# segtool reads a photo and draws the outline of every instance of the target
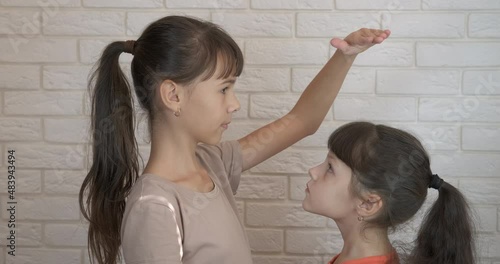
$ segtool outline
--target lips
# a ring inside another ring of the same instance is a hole
[[[228,122],[223,124],[222,123],[222,127],[226,129],[228,128],[228,125],[232,122]]]

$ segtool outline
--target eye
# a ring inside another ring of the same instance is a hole
[[[221,92],[221,93],[225,94],[226,92],[226,91],[230,88],[226,87],[222,89]]]

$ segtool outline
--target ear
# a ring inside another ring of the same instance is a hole
[[[182,97],[183,99],[183,91],[182,87],[173,81],[171,80],[165,80],[161,83],[159,91],[161,102],[166,108],[174,112],[178,110],[180,108]]]
[[[378,194],[374,193],[368,193],[370,194],[363,195],[363,199],[359,199],[358,201],[358,205],[356,209],[359,216],[361,216],[365,218],[368,218],[375,215],[379,212],[383,205],[383,202],[381,198]]]

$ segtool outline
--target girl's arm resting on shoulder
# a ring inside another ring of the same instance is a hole
[[[389,36],[390,31],[362,29],[352,33],[343,40],[337,39],[333,39],[331,43],[337,50],[327,63],[311,82],[304,91],[293,109],[287,114],[281,118],[261,128],[238,140],[241,147],[243,158],[243,171],[251,168],[285,149],[305,137],[315,133],[323,121],[340,89],[349,70],[357,54],[362,52],[375,44],[380,43]]]
[[[182,241],[178,224],[176,218],[177,210],[170,204],[165,204],[152,201],[138,201],[133,207],[123,223],[122,246],[125,263],[138,264],[161,264],[165,263],[182,264]]]

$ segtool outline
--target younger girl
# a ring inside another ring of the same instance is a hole
[[[126,263],[247,264],[252,262],[248,243],[243,226],[238,217],[234,194],[238,187],[241,172],[256,165],[316,131],[330,108],[356,55],[388,37],[389,31],[362,29],[351,34],[344,39],[335,39],[331,42],[338,50],[304,92],[294,108],[285,116],[237,141],[220,142],[222,134],[228,127],[233,113],[241,107],[234,93],[234,85],[243,68],[243,55],[236,42],[215,24],[186,17],[170,16],[158,20],[148,26],[137,41],[119,41],[109,44],[104,50],[92,80],[92,150],[93,158],[90,170],[81,187],[80,200],[82,213],[89,222],[88,241],[90,254],[98,263],[115,264],[120,258],[120,245]],[[151,139],[151,152],[146,166],[140,177],[134,126],[132,92],[119,65],[119,57],[122,52],[132,53],[134,57],[131,64],[134,91],[140,106],[147,112]],[[271,130],[274,140],[265,144],[259,141],[263,132],[268,136]]]
[[[418,264],[467,264],[474,263],[474,249],[472,223],[467,203],[460,192],[431,171],[429,157],[419,141],[408,133],[391,127],[364,122],[353,122],[345,125],[333,132],[328,141],[329,152],[325,162],[309,170],[310,180],[307,184],[303,206],[306,211],[332,218],[340,229],[344,243],[343,250],[328,263],[330,264],[399,263],[399,259],[388,238],[388,229],[404,223],[415,215],[426,199],[428,187],[439,191],[439,197],[427,214],[420,229],[414,250],[403,263]]]

